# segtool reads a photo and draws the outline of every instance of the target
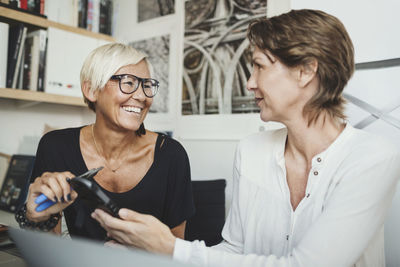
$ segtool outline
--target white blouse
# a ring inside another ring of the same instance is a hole
[[[283,129],[258,133],[242,140],[238,146],[235,159],[233,177],[233,195],[232,206],[222,233],[224,240],[221,244],[208,249],[203,242],[196,241],[192,242],[176,239],[173,258],[181,261],[206,266],[294,266],[319,267],[362,266],[385,267],[383,225],[385,216],[391,204],[400,174],[400,154],[395,147],[379,137],[354,128],[348,124],[333,143],[323,152],[313,157],[305,195],[294,212],[290,202],[290,193],[286,178],[284,151],[287,129]]]

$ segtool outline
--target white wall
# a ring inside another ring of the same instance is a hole
[[[0,99],[0,125],[2,125],[0,133],[0,151],[9,154],[35,154],[38,141],[42,135],[46,124],[55,128],[60,128],[77,126],[89,123],[94,120],[93,114],[85,108],[51,104],[39,104],[31,106],[27,106],[27,102],[23,102],[14,100]]]

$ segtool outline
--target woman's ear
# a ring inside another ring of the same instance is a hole
[[[318,61],[314,59],[312,60],[306,64],[299,67],[299,77],[298,75],[299,81],[299,85],[302,87],[306,87],[315,77],[316,79],[316,76],[318,68]]]
[[[92,102],[96,102],[97,101],[97,97],[98,93],[97,90],[90,90],[90,82],[86,81],[82,84],[82,92],[85,97],[86,98],[90,101]]]

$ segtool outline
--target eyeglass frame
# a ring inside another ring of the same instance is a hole
[[[141,85],[143,93],[144,93],[146,97],[151,98],[152,98],[158,93],[159,87],[159,81],[155,79],[149,78],[143,78],[136,76],[132,74],[121,74],[117,75],[112,75],[110,78],[110,80],[118,80],[119,86],[120,91],[125,94],[131,94],[135,92],[136,92],[140,85]],[[129,76],[133,77],[139,81],[137,84],[136,88],[131,92],[127,93],[122,90],[121,85],[121,81],[123,76]],[[149,81],[149,79],[152,83],[155,82],[157,89],[156,93],[154,95],[150,96],[147,95],[143,86],[144,82]]]

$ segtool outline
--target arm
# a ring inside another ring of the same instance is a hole
[[[69,184],[66,182],[66,178],[75,177],[71,172],[54,172],[55,165],[52,153],[54,153],[54,145],[53,147],[47,134],[41,139],[37,150],[34,167],[31,178],[31,184],[29,188],[26,205],[27,207],[26,214],[26,218],[31,221],[36,222],[46,221],[50,216],[52,214],[60,213],[65,208],[73,202],[77,195],[76,192],[71,192]],[[60,201],[51,207],[41,212],[36,212],[35,209],[38,205],[34,200],[42,193],[47,196],[48,199],[57,200],[63,199],[64,202]],[[50,231],[59,234],[61,233],[61,219],[56,226]]]
[[[243,253],[243,233],[242,220],[240,212],[239,204],[240,200],[239,190],[240,178],[241,150],[239,145],[236,151],[233,169],[233,188],[231,204],[230,210],[224,225],[222,232],[223,241],[219,244],[212,247],[218,250],[241,254]],[[177,254],[175,257],[179,257]]]

